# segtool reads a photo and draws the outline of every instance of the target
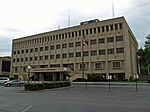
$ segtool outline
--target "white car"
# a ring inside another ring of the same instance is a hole
[[[10,79],[6,77],[0,77],[0,84],[4,84],[5,82],[10,81]]]
[[[24,84],[24,82],[20,80],[16,79],[13,80],[9,81],[8,81],[4,83],[4,86],[8,87],[11,86],[23,86]]]

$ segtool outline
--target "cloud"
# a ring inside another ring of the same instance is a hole
[[[81,23],[80,22],[93,19],[97,19],[102,20],[112,18],[112,0],[86,0],[88,1],[80,0],[55,0],[51,2],[50,0],[0,0],[0,15],[1,13],[0,22],[0,55],[5,51],[11,51],[11,43],[12,39],[26,36],[44,32],[50,31],[58,29],[59,25],[61,29],[62,28],[68,27],[68,21],[70,21],[70,26],[78,25]],[[140,46],[143,46],[145,40],[146,34],[150,33],[150,29],[149,25],[150,21],[150,13],[149,9],[150,7],[150,1],[148,0],[114,0],[114,5],[115,17],[124,16],[128,22],[129,25],[136,36]],[[3,48],[6,47],[7,49]],[[69,17],[70,14],[70,19]],[[10,54],[9,52],[8,55]]]
[[[0,56],[5,56],[9,55],[10,57],[11,51],[11,38],[7,38],[3,36],[0,35]]]

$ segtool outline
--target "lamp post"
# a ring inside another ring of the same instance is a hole
[[[112,79],[111,75],[108,75],[109,85],[109,92],[110,90],[110,80]]]
[[[67,77],[66,75],[66,91],[67,89],[67,82],[69,79],[68,75]]]
[[[87,82],[88,76],[86,74],[84,78],[85,79],[85,83],[86,89],[87,91]]]
[[[138,86],[137,81],[138,83],[139,76],[140,75],[136,74],[134,75],[134,79],[136,83],[136,91],[138,91]]]
[[[27,66],[28,76],[27,83],[29,84],[30,73],[30,69],[33,68],[31,66]]]

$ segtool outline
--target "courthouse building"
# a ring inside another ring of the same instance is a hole
[[[83,78],[87,74],[97,73],[107,80],[108,75],[109,76],[116,80],[121,80],[128,79],[132,75],[137,74],[137,57],[136,55],[138,47],[138,44],[136,39],[124,17],[117,17],[119,18],[114,18],[106,20],[101,21],[97,19],[83,22],[76,26],[60,29],[43,33],[33,35],[16,39],[13,39],[12,46],[12,64],[11,75],[17,78],[21,78],[26,79],[29,72],[27,72],[27,66],[31,66],[30,74],[30,78],[34,80],[65,80],[66,74],[70,76],[70,80],[72,81]],[[86,45],[84,44],[87,40]]]

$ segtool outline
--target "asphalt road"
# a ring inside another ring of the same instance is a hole
[[[31,92],[27,92],[19,91],[18,93],[18,90],[22,90],[25,88],[21,87],[6,87],[0,86],[0,112],[149,112],[150,110],[150,86],[140,86],[138,87],[138,91],[135,91],[135,86],[126,86],[112,85],[109,92],[108,85],[88,85],[86,91],[86,86],[84,85],[78,85],[76,84],[71,87],[58,89],[41,91]]]

